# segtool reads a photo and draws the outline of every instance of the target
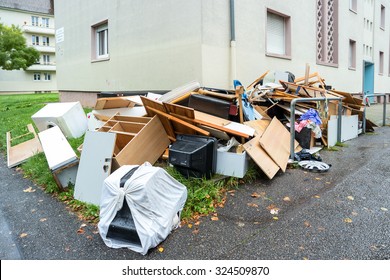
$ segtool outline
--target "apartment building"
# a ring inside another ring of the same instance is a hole
[[[40,59],[36,63],[25,70],[14,70],[12,71],[0,70],[0,92],[5,93],[17,93],[48,92],[57,91],[55,35],[54,8],[54,2],[47,0],[0,0],[0,22],[8,26],[15,25],[20,27],[27,41],[27,45],[36,48],[40,53]]]
[[[318,72],[328,85],[340,90],[352,92],[388,92],[390,88],[390,0],[318,0],[314,1],[300,0],[212,0],[163,0],[118,0],[112,1],[106,0],[56,1],[57,62],[58,84],[62,100],[83,99],[86,95],[95,96],[99,92],[169,90],[194,80],[200,82],[202,86],[221,88],[232,88],[234,79],[240,80],[245,86],[270,69],[269,80],[275,72],[288,71],[297,76],[304,76],[306,63],[312,72]]]

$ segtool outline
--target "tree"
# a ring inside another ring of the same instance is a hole
[[[40,54],[37,50],[32,47],[27,47],[26,40],[20,28],[14,25],[10,27],[0,23],[0,67],[4,70],[19,70],[21,69],[26,70],[30,66],[38,61]]]

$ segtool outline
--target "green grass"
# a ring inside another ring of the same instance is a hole
[[[251,165],[243,179],[223,176],[215,176],[210,180],[194,178],[184,178],[177,170],[172,167],[168,167],[165,161],[161,167],[165,168],[169,174],[187,187],[188,195],[185,207],[182,213],[182,219],[189,220],[195,216],[206,215],[216,211],[217,207],[222,207],[226,198],[226,191],[238,188],[240,184],[253,182],[258,177],[259,171],[257,166]],[[0,96],[0,152],[6,153],[6,131],[12,131],[12,138],[27,133],[26,125],[32,123],[31,116],[42,108],[48,103],[53,102],[58,102],[59,98],[58,94],[34,94],[30,95],[6,95]],[[45,192],[50,193],[64,203],[82,218],[95,223],[99,221],[99,207],[81,202],[73,198],[74,186],[70,186],[63,191],[58,188],[48,166],[44,153],[40,153],[32,157],[20,166],[25,177],[30,179],[43,188]],[[76,139],[69,139],[70,144],[78,156],[80,155],[77,149],[83,142],[84,136]],[[92,109],[84,108],[87,114]],[[19,141],[29,140],[24,138]]]

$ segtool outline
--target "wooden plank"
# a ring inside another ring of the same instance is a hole
[[[207,90],[201,89],[199,89],[197,93],[205,95],[207,95],[230,101],[231,101],[236,99],[236,95],[231,94],[227,94],[215,92]]]
[[[108,109],[117,108],[134,107],[135,103],[132,101],[126,98],[122,97],[115,97],[111,98],[98,98],[94,108],[96,110]]]
[[[275,116],[259,140],[261,146],[275,162],[282,170],[285,173],[290,153],[290,134],[288,130],[284,126]],[[297,146],[299,144],[295,141]]]
[[[103,185],[103,181],[110,175],[111,169],[112,157],[116,139],[116,134],[114,133],[97,132],[93,131],[87,131],[85,137],[83,145],[83,150],[80,159],[79,168],[77,174],[74,193],[74,198],[78,200],[96,205],[100,205],[101,191]]]
[[[156,101],[146,97],[141,96],[141,99],[144,105],[146,111],[149,117],[153,117],[153,116],[157,115],[156,111],[157,112],[167,113],[167,109],[165,107],[162,102]],[[160,120],[166,132],[171,139],[175,139],[176,136],[172,124],[169,119],[160,114],[158,114]]]
[[[249,121],[245,122],[244,124],[249,126],[255,129],[256,133],[256,136],[261,136],[267,128],[269,125],[271,121],[270,120],[262,119],[261,120],[257,120]]]
[[[338,94],[334,92],[326,91],[325,89],[307,86],[302,85],[298,85],[296,84],[283,81],[282,83],[291,91],[295,93],[298,89],[298,94],[299,94],[304,97],[328,97],[326,98],[339,97],[344,98],[343,96]]]
[[[6,133],[7,149],[7,164],[8,168],[14,167],[24,162],[34,155],[43,151],[41,144],[33,127],[32,124],[28,124],[27,127],[29,133],[13,138],[10,131]],[[17,145],[12,146],[12,141],[23,136],[30,134],[31,133],[34,137],[34,138],[26,141]]]
[[[280,168],[279,167],[260,145],[259,142],[261,136],[259,135],[247,142],[243,145],[244,148],[248,154],[259,167],[266,175],[269,179],[271,179],[276,175]]]
[[[172,113],[176,115],[180,115],[190,119],[194,119],[195,117],[194,109],[189,107],[174,104],[164,103],[163,103],[168,113]]]
[[[266,75],[271,71],[269,70],[268,70],[264,73],[258,78],[254,81],[248,86],[247,86],[246,90],[248,91],[253,89],[254,86],[262,80],[263,80]]]
[[[153,165],[164,152],[170,143],[170,141],[158,117],[159,116],[155,116],[120,152],[114,159],[120,166],[125,165],[138,165],[142,164],[147,161]]]

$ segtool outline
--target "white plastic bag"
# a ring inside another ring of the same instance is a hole
[[[187,188],[172,177],[163,169],[158,167],[154,167],[148,163],[143,163],[126,182],[123,188],[120,188],[120,179],[132,169],[138,166],[132,165],[122,166],[108,177],[104,182],[102,192],[100,208],[100,221],[98,225],[100,235],[107,246],[114,248],[128,248],[145,255],[149,249],[155,247],[164,240],[170,234],[172,230],[178,227],[180,220],[180,214],[183,208],[187,198]],[[123,241],[107,238],[107,233],[110,225],[116,214],[122,207],[125,198],[132,214],[137,233],[141,242],[141,245]]]

